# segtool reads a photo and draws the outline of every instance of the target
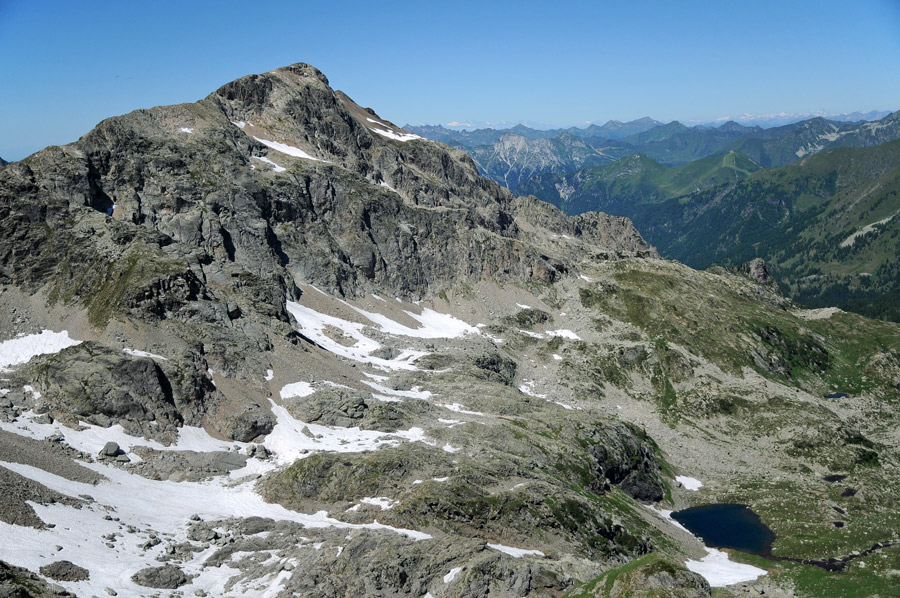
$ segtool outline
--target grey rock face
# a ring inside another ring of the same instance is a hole
[[[654,502],[662,499],[665,491],[660,475],[659,464],[648,445],[647,439],[641,441],[636,430],[624,424],[620,424],[614,427],[598,427],[591,430],[587,441],[592,445],[588,451],[595,461],[590,465],[596,472],[596,480],[605,479],[618,486],[633,498],[646,502]]]
[[[143,586],[160,589],[175,589],[188,583],[189,579],[181,569],[173,565],[165,565],[160,567],[149,567],[140,570],[132,576],[132,580],[136,583]]]
[[[89,579],[90,575],[88,570],[73,563],[67,560],[60,560],[40,568],[41,574],[58,581],[83,581]]]
[[[777,285],[771,276],[767,266],[761,258],[754,258],[754,259],[741,265],[736,268],[736,272],[750,278],[761,284],[773,286],[777,288]]]
[[[9,598],[27,598],[74,597],[75,595],[54,584],[49,583],[38,575],[24,568],[14,566],[0,560],[0,597]]]
[[[259,309],[265,304],[286,321],[282,298],[293,293],[291,285],[254,282],[299,277],[341,294],[361,294],[375,287],[400,296],[422,297],[456,282],[487,278],[552,281],[572,256],[547,256],[531,248],[515,223],[520,206],[508,191],[480,177],[467,155],[427,141],[396,142],[374,133],[371,114],[329,88],[323,75],[308,65],[296,65],[232,82],[197,104],[153,108],[106,120],[71,147],[50,148],[4,170],[0,182],[0,227],[7,242],[0,245],[0,279],[35,286],[54,280],[57,299],[88,301],[98,323],[122,308],[158,318],[194,306],[180,317],[228,323],[240,314],[240,302],[220,313],[199,310],[211,274],[233,263],[252,284],[241,286],[243,298]],[[627,251],[650,249],[625,221],[601,223],[585,220],[567,226],[580,229],[587,240],[602,239],[605,247]],[[291,145],[332,164],[293,158],[269,149],[255,138]],[[266,173],[260,155],[284,164],[287,173]],[[242,130],[231,122],[253,123]],[[70,256],[62,265],[55,257]],[[112,220],[105,215],[116,205]]]
[[[162,370],[149,358],[136,358],[92,342],[85,342],[56,354],[37,359],[32,366],[35,376],[35,380],[49,400],[60,409],[65,410],[73,416],[84,418],[97,424],[121,423],[127,429],[141,429],[147,422],[156,421],[160,427],[183,422],[183,418],[176,408],[171,386]]]

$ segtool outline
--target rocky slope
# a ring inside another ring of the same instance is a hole
[[[900,371],[897,327],[845,314],[798,311],[761,277],[760,270],[699,272],[660,259],[627,219],[592,212],[572,218],[535,198],[520,198],[481,176],[467,154],[417,137],[335,91],[315,68],[299,64],[229,83],[198,103],[149,109],[106,120],[71,146],[49,148],[0,170],[0,475],[0,552],[6,583],[37,596],[57,591],[34,580],[42,576],[78,595],[158,595],[161,589],[199,595],[420,596],[630,595],[639,590],[687,597],[746,592],[809,596],[846,578],[791,561],[740,563],[710,552],[658,510],[717,500],[750,503],[778,533],[777,555],[799,559],[842,555],[893,539],[888,523],[896,488],[896,405]],[[900,565],[892,548],[848,572],[852,585],[869,590]],[[853,494],[837,494],[822,475],[841,472]],[[841,507],[849,534],[836,534],[831,507]],[[674,476],[703,479],[702,491],[691,491]],[[853,395],[837,401],[821,397],[835,388]]]

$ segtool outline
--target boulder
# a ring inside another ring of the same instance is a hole
[[[165,565],[158,567],[150,567],[142,569],[132,576],[132,581],[140,585],[147,587],[161,589],[175,589],[188,583],[189,579],[179,567],[172,565]]]

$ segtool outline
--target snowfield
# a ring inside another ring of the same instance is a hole
[[[0,523],[0,559],[36,571],[42,566],[64,558],[90,571],[90,579],[82,582],[64,582],[65,587],[81,596],[105,595],[105,587],[115,588],[121,595],[146,595],[153,591],[133,583],[131,576],[140,569],[160,565],[155,558],[165,550],[165,542],[145,550],[141,543],[155,533],[168,541],[185,542],[187,524],[194,513],[204,520],[212,521],[234,517],[256,516],[295,522],[307,528],[328,528],[385,530],[417,540],[431,539],[430,535],[418,531],[391,527],[377,522],[366,524],[347,524],[332,518],[322,511],[309,515],[295,512],[276,504],[267,503],[254,491],[252,482],[230,485],[219,479],[204,483],[155,481],[98,463],[82,464],[107,478],[96,485],[72,481],[31,466],[0,461],[0,465],[60,493],[75,498],[91,495],[95,500],[79,508],[61,504],[42,505],[29,503],[42,520],[56,523],[54,528],[40,529]],[[208,583],[216,579],[224,584],[230,571],[215,567],[214,575],[204,575],[179,589],[187,596],[200,589],[210,590]],[[199,553],[182,567],[188,573],[199,573],[204,570],[203,561],[219,548],[214,546],[206,553]],[[110,534],[123,535],[109,546],[97,538]],[[128,525],[136,531],[125,534],[121,532]]]
[[[764,570],[750,565],[730,561],[728,554],[722,551],[711,548],[705,547],[708,555],[700,560],[689,560],[684,564],[688,569],[703,576],[709,583],[711,587],[723,587],[739,583],[755,580],[768,573]]]
[[[68,331],[55,332],[44,329],[41,333],[21,336],[6,341],[0,342],[0,372],[7,370],[12,367],[26,363],[34,356],[47,354],[53,354],[71,346],[78,345],[81,341],[69,338]]]

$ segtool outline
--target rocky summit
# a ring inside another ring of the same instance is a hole
[[[778,292],[763,263],[699,271],[660,258],[627,219],[590,211],[575,217],[481,177],[469,155],[402,129],[330,87],[326,76],[307,64],[297,64],[230,82],[197,103],[152,108],[105,120],[72,145],[48,148],[0,169],[0,590],[10,595],[425,597],[528,596],[890,596],[900,572],[897,517],[900,375],[900,326],[832,309],[802,310]],[[719,550],[671,520],[672,510],[709,503],[738,503],[750,506],[777,538],[764,554]]]

